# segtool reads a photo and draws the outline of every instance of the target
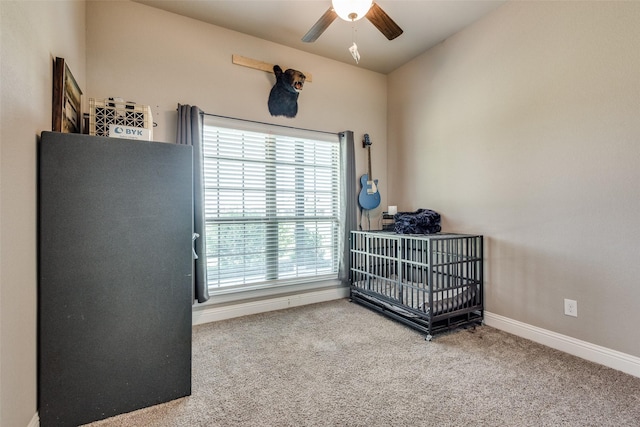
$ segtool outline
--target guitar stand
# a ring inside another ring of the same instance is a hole
[[[368,210],[360,208],[360,213],[359,230],[364,231],[371,231],[371,225],[370,210]],[[366,211],[366,217],[368,224],[368,229],[364,230],[362,225],[363,221],[363,217],[365,214]]]

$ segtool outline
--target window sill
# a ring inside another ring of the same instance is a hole
[[[244,302],[256,299],[261,299],[266,297],[281,296],[287,294],[293,294],[301,292],[307,292],[330,287],[340,287],[344,285],[336,278],[331,278],[327,277],[319,280],[312,280],[301,282],[296,282],[272,284],[266,284],[254,286],[248,286],[240,288],[221,288],[214,291],[210,291],[210,299],[204,303],[196,304],[193,308],[215,304],[226,304],[240,301]]]
[[[348,297],[349,293],[349,287],[344,285],[337,278],[319,281],[302,283],[294,285],[272,286],[268,288],[236,290],[232,292],[215,292],[207,302],[194,305],[192,311],[192,324],[196,325],[248,315],[321,302]]]

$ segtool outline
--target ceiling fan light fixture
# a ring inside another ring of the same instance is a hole
[[[344,20],[349,21],[355,21],[364,17],[371,7],[373,2],[372,0],[332,0],[332,6],[337,15]]]

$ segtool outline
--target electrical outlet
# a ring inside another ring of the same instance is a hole
[[[577,316],[577,301],[568,299],[564,299],[564,314],[568,316],[578,317]]]

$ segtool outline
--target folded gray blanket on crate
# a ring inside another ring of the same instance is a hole
[[[394,215],[394,231],[399,234],[433,234],[441,231],[440,216],[437,212],[429,209],[419,209],[414,212],[399,212]]]

